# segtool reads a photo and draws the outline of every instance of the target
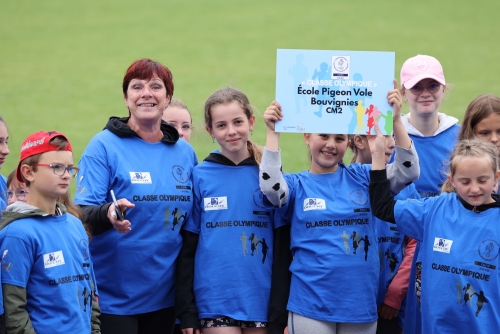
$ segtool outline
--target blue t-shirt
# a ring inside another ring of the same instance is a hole
[[[257,165],[229,166],[213,162],[205,161],[193,169],[194,206],[192,215],[183,228],[193,233],[200,234],[195,257],[194,280],[193,287],[199,318],[211,318],[225,316],[244,321],[268,321],[268,307],[270,294],[274,239],[273,229],[278,227],[273,222],[274,210],[266,208],[263,202],[263,196],[258,183],[258,169]]]
[[[5,210],[7,206],[8,200],[8,196],[7,179],[2,175],[0,175],[0,218],[1,216],[1,211]]]
[[[420,252],[421,242],[417,242],[411,267],[405,309],[404,326],[403,326],[405,334],[418,334],[422,333],[421,324],[422,324],[421,303],[421,275],[422,261]]]
[[[92,289],[93,281],[93,267],[88,245],[88,238],[80,220],[70,214],[64,214],[60,216],[41,216],[19,219],[6,226],[0,233],[2,260],[2,284],[8,284],[25,288],[27,301],[26,308],[36,333],[90,333],[93,295]]]
[[[285,219],[291,222],[291,249],[294,256],[290,269],[292,273],[290,295],[287,308],[291,311],[313,319],[334,322],[371,322],[377,320],[377,310],[376,301],[378,284],[379,262],[377,246],[375,221],[371,211],[368,194],[369,172],[371,165],[354,164],[347,167],[341,163],[336,173],[314,174],[307,172],[285,175],[285,179],[289,188],[289,198],[285,207]]]
[[[496,207],[479,213],[465,208],[455,193],[446,193],[439,196],[422,200],[398,201],[394,209],[395,219],[401,232],[422,242],[420,252],[422,259],[422,279],[424,283],[422,290],[422,333],[459,333],[465,331],[469,333],[488,333],[500,328],[499,306],[500,294],[500,276],[498,270],[500,263],[500,231],[498,224],[500,217],[500,208]]]
[[[150,143],[135,136],[120,138],[108,130],[104,130],[96,135],[89,143],[83,154],[79,164],[79,172],[75,203],[82,205],[100,205],[112,201],[109,190],[114,190],[117,199],[124,198],[135,204],[134,208],[127,210],[126,219],[130,221],[132,230],[124,234],[120,234],[114,229],[93,237],[90,247],[94,259],[96,276],[99,286],[100,307],[103,313],[120,315],[139,314],[174,306],[174,294],[176,259],[181,247],[182,239],[179,233],[181,226],[190,214],[193,202],[191,177],[192,169],[198,163],[193,149],[185,140],[169,145],[162,142]]]
[[[430,197],[439,195],[441,192],[441,187],[446,177],[447,166],[446,165],[457,142],[460,129],[459,125],[455,124],[446,130],[434,136],[428,136],[426,137],[411,135],[410,136],[414,144],[420,160],[420,177],[414,183],[421,197]]]
[[[384,301],[388,287],[397,273],[403,259],[405,248],[404,240],[405,235],[399,231],[396,225],[375,218],[377,226],[377,233],[378,249],[380,261],[380,266],[379,287],[377,301],[378,306],[382,305]],[[413,183],[411,184],[395,196],[395,199],[409,199],[407,198],[419,199],[420,197]],[[398,316],[398,322],[401,328],[402,327],[405,313],[405,303],[403,300]]]

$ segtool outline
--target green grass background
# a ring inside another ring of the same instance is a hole
[[[4,117],[9,127],[11,153],[1,171],[5,176],[16,167],[21,141],[31,132],[55,129],[66,133],[73,143],[76,164],[89,139],[103,128],[109,116],[127,114],[121,91],[121,82],[126,69],[132,61],[144,57],[155,59],[168,66],[174,74],[175,96],[183,99],[191,109],[196,127],[192,142],[200,160],[217,147],[204,130],[202,113],[205,99],[218,88],[229,85],[245,91],[256,110],[258,124],[251,138],[263,145],[265,127],[261,115],[274,96],[276,48],[396,51],[395,77],[399,79],[399,69],[406,59],[419,53],[436,56],[443,65],[447,82],[454,84],[440,110],[461,119],[467,105],[477,95],[483,93],[500,94],[500,53],[498,13],[500,4],[499,0],[385,1],[356,0],[346,1],[282,1],[260,0],[249,1],[203,0],[165,1],[95,0],[55,1],[0,0],[0,115]],[[298,171],[308,168],[307,150],[300,134],[284,134],[282,138],[283,164],[286,171]],[[134,152],[123,152],[132,158]]]

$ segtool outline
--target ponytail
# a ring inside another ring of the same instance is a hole
[[[254,160],[256,161],[257,165],[260,165],[262,158],[263,152],[263,148],[255,143],[249,140],[247,142],[247,148],[251,156],[253,156]]]
[[[441,192],[444,193],[453,193],[455,192],[455,188],[452,185],[449,179],[446,179],[441,188]]]

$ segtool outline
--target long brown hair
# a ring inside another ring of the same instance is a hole
[[[482,121],[485,118],[495,113],[500,115],[500,97],[492,94],[483,94],[478,96],[473,100],[469,104],[464,115],[461,129],[459,135],[459,140],[470,139],[475,138],[474,130],[478,123]]]

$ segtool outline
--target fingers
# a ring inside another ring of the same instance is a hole
[[[377,122],[376,124],[375,122],[374,127],[376,134],[376,136],[383,136],[382,132],[381,132],[379,127]]]
[[[112,224],[115,229],[120,233],[126,233],[130,231],[131,231],[131,225],[130,221],[126,220],[121,221],[119,220],[115,220],[110,222],[112,223]]]
[[[125,198],[122,198],[117,201],[117,202],[120,208],[123,212],[124,209],[136,207],[134,206],[136,205],[132,203]]]
[[[120,233],[128,233],[131,229],[131,224],[129,220],[124,220],[122,221],[118,219],[115,206],[112,202],[108,209],[107,216],[110,222],[116,230]],[[125,199],[121,199],[117,201],[119,206],[119,210],[123,211],[127,208],[133,208],[135,205],[127,200]]]
[[[277,101],[273,101],[269,107],[267,107],[264,113],[264,120],[269,129],[275,130],[274,129],[275,122],[282,120],[283,116],[280,105]]]

